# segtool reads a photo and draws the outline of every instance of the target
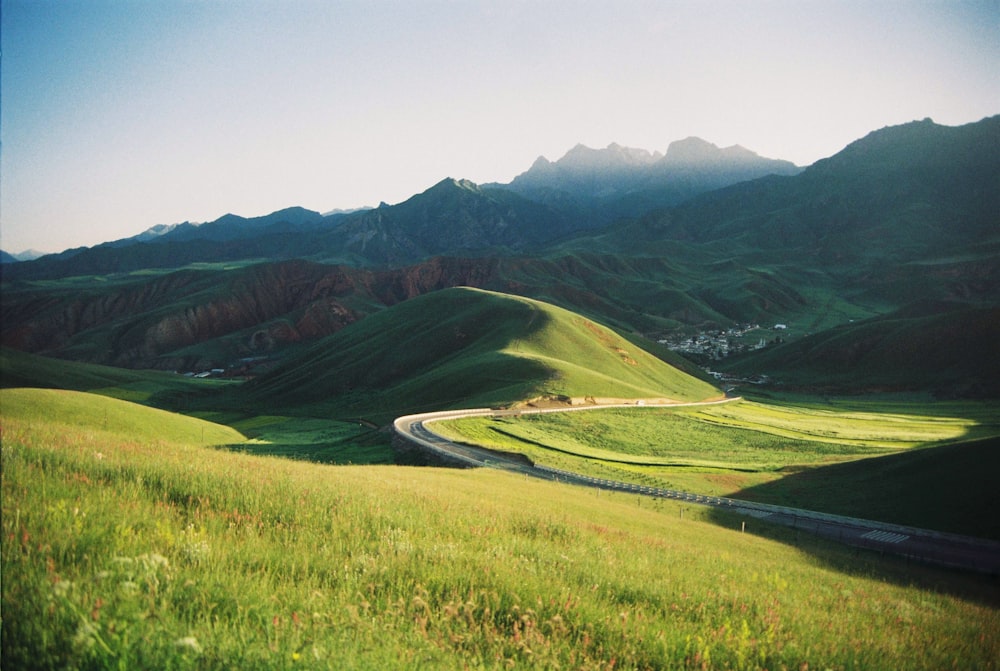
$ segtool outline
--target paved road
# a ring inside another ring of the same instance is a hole
[[[667,498],[724,509],[745,517],[750,525],[757,519],[793,528],[850,545],[930,563],[1000,576],[1000,543],[936,531],[784,507],[600,479],[532,464],[526,460],[470,445],[453,442],[433,432],[427,425],[442,420],[478,416],[499,416],[625,407],[677,407],[734,402],[737,398],[703,403],[664,405],[617,404],[576,406],[553,408],[509,410],[477,409],[429,413],[399,417],[393,425],[398,434],[441,458],[444,462],[467,467],[493,467],[543,479],[661,498]]]

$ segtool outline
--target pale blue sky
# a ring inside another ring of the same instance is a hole
[[[510,180],[542,154],[554,161],[577,143],[602,148],[611,142],[663,152],[671,141],[694,135],[723,146],[739,143],[763,155],[807,165],[875,129],[924,117],[952,126],[1000,113],[1000,1],[976,2],[775,0],[678,2],[540,2],[228,0],[2,0],[2,81],[0,85],[0,245],[5,251],[58,250],[134,235],[153,225],[215,219],[228,212],[254,217],[294,204],[321,211],[403,200],[448,176],[482,182]]]

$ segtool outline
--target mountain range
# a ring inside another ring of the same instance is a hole
[[[192,262],[252,258],[310,258],[318,261],[373,265],[416,262],[439,254],[490,254],[507,251],[522,252],[579,231],[606,225],[626,213],[672,204],[718,187],[769,174],[789,174],[799,170],[788,162],[762,158],[740,147],[721,149],[696,137],[671,144],[665,157],[614,145],[598,151],[579,145],[553,164],[540,157],[532,168],[506,185],[477,185],[467,180],[448,178],[399,204],[325,215],[295,206],[260,217],[244,218],[230,213],[211,223],[158,225],[132,237],[48,256],[31,267],[7,268],[10,277],[38,278],[127,271],[147,267],[179,267]],[[136,248],[141,243],[159,243],[162,247]],[[185,248],[187,242],[198,242],[193,248]]]
[[[951,314],[969,342],[1000,342],[1000,327],[993,318],[1000,297],[1000,116],[951,128],[925,120],[877,130],[805,170],[737,147],[721,148],[694,137],[672,143],[663,155],[614,145],[598,150],[577,146],[556,162],[541,158],[509,184],[478,185],[463,179],[445,179],[400,204],[327,215],[295,207],[252,219],[228,215],[210,223],[157,227],[132,238],[3,266],[3,344],[30,352],[122,366],[185,369],[228,367],[241,358],[275,356],[327,336],[398,303],[443,288],[466,285],[546,300],[625,331],[656,338],[672,332],[720,329],[747,322],[789,324],[788,338],[806,345],[827,332],[838,336],[779,362],[776,349],[732,360],[733,370],[777,373],[798,384],[834,361],[848,362],[857,370],[838,377],[838,386],[865,385],[871,362],[843,356],[859,340],[869,342],[878,328],[853,328],[867,320],[895,324],[893,370],[915,365],[917,353],[952,348]],[[882,370],[870,385],[989,396],[999,390],[991,367],[956,363],[944,371],[899,375]],[[900,345],[919,333],[925,342],[907,357]],[[913,305],[923,305],[922,317],[904,317]],[[984,352],[967,351],[964,359],[983,358]],[[67,279],[101,276],[101,282]]]
[[[675,205],[704,192],[767,175],[795,175],[802,169],[787,161],[764,158],[738,145],[722,149],[700,138],[690,137],[670,144],[665,155],[613,144],[602,150],[594,150],[579,144],[554,163],[540,156],[528,171],[517,176],[507,187],[523,196],[559,207],[572,209],[583,220],[599,225],[625,217],[633,217],[653,209]]]

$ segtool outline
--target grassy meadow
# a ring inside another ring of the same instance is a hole
[[[993,581],[897,564],[816,541],[807,549],[720,527],[696,509],[681,515],[679,505],[552,484],[489,470],[468,471],[370,466],[328,466],[216,449],[247,440],[233,429],[110,399],[71,392],[3,389],[2,552],[3,668],[336,668],[499,668],[884,669],[995,668],[1000,655],[1000,611]]]

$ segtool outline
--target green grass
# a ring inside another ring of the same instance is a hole
[[[46,391],[44,412],[30,397],[39,392],[4,390],[2,399],[2,668],[313,668],[358,669],[413,668],[736,669],[781,668],[882,669],[994,668],[1000,653],[1000,622],[996,585],[988,580],[896,564],[815,541],[798,547],[716,526],[695,509],[681,517],[678,505],[530,480],[500,472],[370,467],[335,467],[233,453],[200,446],[199,422],[183,417],[175,424],[138,407],[124,414],[149,421],[154,438],[138,438],[129,422],[103,421],[103,398],[89,415],[80,408],[80,395]],[[229,429],[218,428],[219,439],[234,438]]]
[[[1000,517],[991,513],[1000,509],[1000,491],[997,487],[995,474],[1000,470],[1000,436],[904,451],[896,454],[802,470],[769,482],[761,482],[745,488],[738,494],[740,498],[781,505],[790,505],[842,515],[882,520],[899,524],[939,530],[1000,541]]]
[[[948,441],[980,435],[995,435],[1000,429],[1000,418],[993,416],[993,423],[987,422],[994,409],[984,404],[971,403],[960,404],[965,409],[972,409],[982,417],[981,421],[967,417],[937,414],[956,410],[959,404],[917,407],[883,406],[867,407],[847,404],[819,406],[790,406],[744,401],[740,403],[706,407],[686,413],[699,420],[716,425],[750,429],[778,436],[824,443],[865,447],[908,448],[930,443]]]
[[[246,453],[278,456],[320,463],[363,464],[392,463],[393,454],[387,440],[377,429],[360,422],[341,422],[318,418],[290,416],[268,416],[264,415],[225,422],[254,440],[247,445],[237,445],[233,448]]]

